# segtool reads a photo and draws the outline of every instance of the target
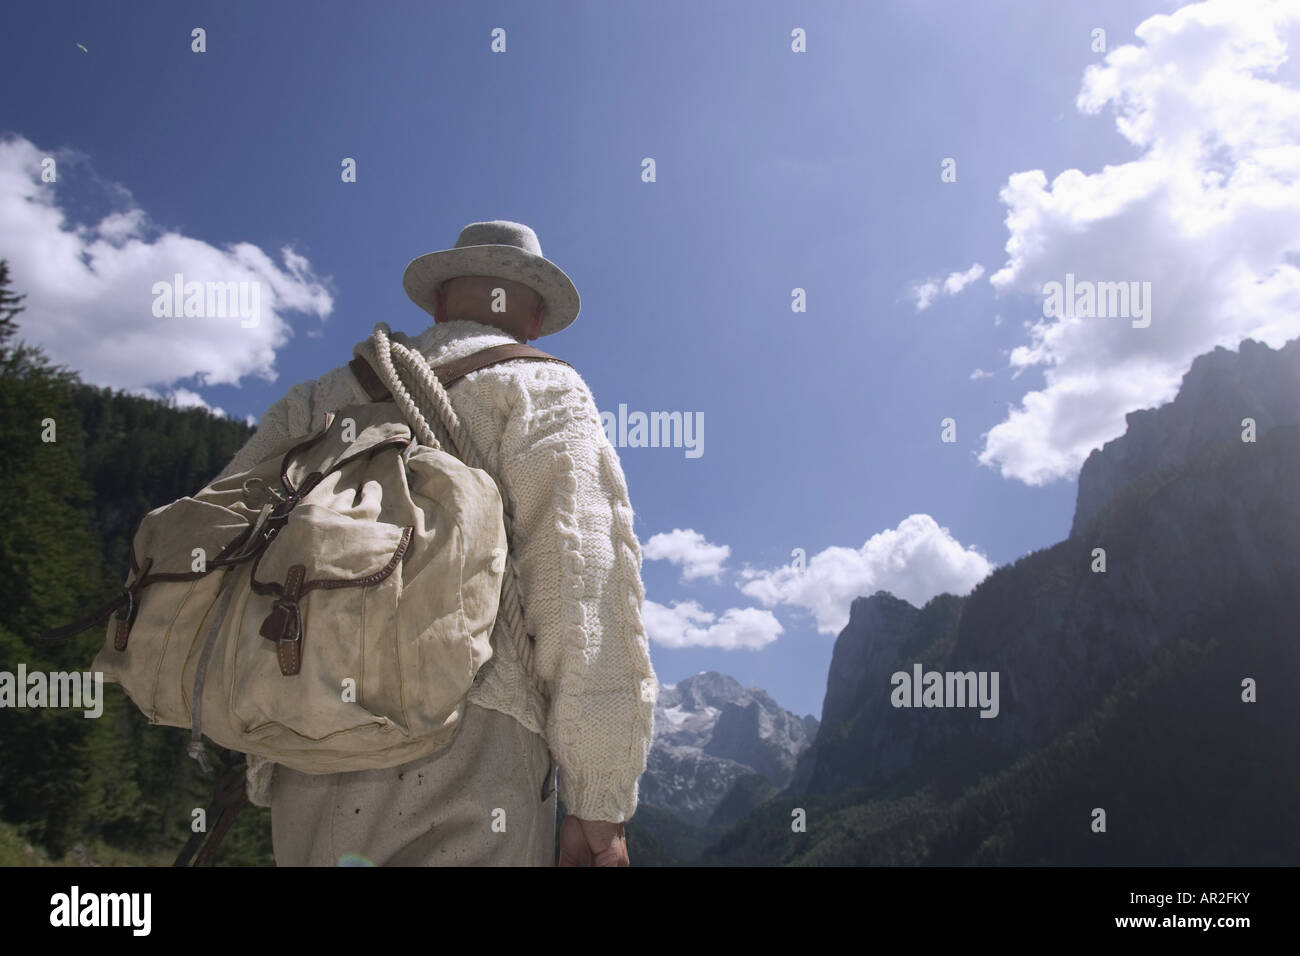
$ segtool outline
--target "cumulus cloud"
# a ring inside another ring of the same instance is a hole
[[[691,529],[675,529],[671,532],[655,534],[643,546],[643,555],[648,560],[666,560],[681,567],[683,581],[706,577],[717,580],[730,553],[730,546],[709,543],[702,534]]]
[[[250,242],[219,248],[195,238],[157,228],[121,185],[100,184],[105,197],[118,207],[92,224],[73,222],[63,190],[68,178],[81,173],[80,183],[98,183],[86,159],[71,151],[44,151],[20,135],[0,139],[0,257],[8,259],[15,290],[27,294],[19,332],[28,343],[41,346],[53,360],[79,372],[86,381],[136,392],[146,388],[163,389],[191,378],[196,385],[235,384],[248,375],[275,380],[274,353],[292,337],[285,313],[304,312],[324,320],[334,306],[326,281],[315,276],[307,259],[290,248],[281,249],[281,264]],[[257,322],[249,328],[237,313],[227,317],[154,317],[155,283],[172,283],[177,273],[188,283],[258,283],[259,303]],[[57,159],[58,182],[42,182],[41,164],[46,155]]]
[[[224,417],[229,417],[223,408],[209,405],[197,392],[184,388],[177,388],[164,392],[147,387],[134,389],[131,393],[139,396],[171,403],[177,408],[188,408],[195,407],[204,408],[214,415]]]
[[[1147,19],[1136,29],[1138,44],[1120,46],[1085,71],[1076,107],[1088,115],[1112,109],[1118,131],[1139,151],[1136,158],[1090,173],[1066,169],[1049,184],[1042,170],[1015,173],[1000,193],[1007,210],[1007,263],[989,279],[998,292],[1033,295],[1041,312],[1047,283],[1064,283],[1068,273],[1085,282],[1150,282],[1150,326],[1138,328],[1126,318],[1043,317],[1029,325],[1029,342],[1010,352],[1014,374],[1040,368],[1045,386],[1029,393],[986,435],[979,461],[1031,486],[1074,476],[1090,450],[1123,433],[1126,412],[1170,401],[1195,356],[1219,346],[1234,348],[1248,336],[1276,348],[1300,334],[1300,139],[1300,92],[1273,79],[1286,57],[1287,43],[1300,42],[1300,5],[1252,0],[1213,0]]]
[[[742,592],[767,606],[786,605],[804,608],[814,615],[819,633],[836,634],[847,624],[852,599],[885,590],[919,607],[939,593],[965,594],[993,570],[993,565],[973,548],[963,546],[927,514],[911,514],[894,529],[883,531],[871,537],[861,548],[830,547],[810,558],[804,568],[788,566],[769,571],[746,569],[740,573],[747,583],[741,585]]]
[[[646,599],[643,608],[643,622],[650,640],[668,648],[703,647],[725,650],[758,650],[775,641],[782,632],[782,626],[771,612],[754,608],[731,608],[720,617],[704,609],[695,601],[676,602],[671,608]]]
[[[911,291],[917,312],[926,310],[938,295],[954,296],[985,273],[984,267],[977,263],[964,272],[953,272],[945,279],[934,277],[914,284]]]
[[[969,374],[969,379],[973,381],[993,377],[993,373],[984,370],[980,368],[976,368]]]

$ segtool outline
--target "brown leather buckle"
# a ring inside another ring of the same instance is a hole
[[[259,631],[260,635],[276,642],[277,657],[283,676],[293,676],[300,672],[302,656],[302,631],[301,612],[298,602],[301,588],[305,578],[306,568],[302,565],[294,565],[289,568],[282,596],[275,601],[270,613],[264,620]]]
[[[124,586],[127,602],[125,608],[119,607],[112,616],[117,621],[114,633],[114,649],[120,652],[125,651],[128,644],[130,631],[134,624],[139,608],[138,595],[153,564],[153,558],[147,558],[136,579],[128,586]]]
[[[263,622],[259,631],[260,635],[273,641],[294,641],[300,639],[300,627],[299,610],[296,602],[280,600],[275,603],[271,612]]]
[[[116,626],[114,634],[114,648],[119,652],[125,650],[129,639],[130,621],[134,614],[135,606],[134,592],[129,588],[124,586],[123,590],[127,602],[125,607],[120,607],[113,613],[113,617],[116,622]]]

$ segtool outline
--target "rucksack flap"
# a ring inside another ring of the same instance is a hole
[[[215,481],[194,496],[149,513],[134,539],[135,559],[149,570],[132,580],[139,590],[125,650],[116,648],[114,626],[95,664],[118,682],[154,723],[194,727],[223,747],[261,756],[308,773],[391,767],[433,752],[451,739],[475,675],[492,654],[490,638],[499,606],[506,538],[499,493],[491,477],[444,452],[416,444],[392,404],[351,405],[330,416],[323,431],[247,471]],[[231,563],[209,562],[205,573],[189,567],[195,546],[230,556],[252,551]]]

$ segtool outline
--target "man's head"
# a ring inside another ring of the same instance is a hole
[[[495,327],[521,342],[538,339],[546,314],[546,306],[541,296],[527,285],[508,279],[490,276],[464,276],[446,280],[435,289],[433,303],[436,323],[460,320],[468,320]],[[493,311],[494,304],[505,311]]]

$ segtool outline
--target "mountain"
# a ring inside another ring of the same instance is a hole
[[[1280,426],[1300,424],[1300,338],[1275,351],[1250,339],[1242,342],[1237,353],[1221,347],[1195,358],[1174,401],[1158,408],[1129,412],[1125,434],[1092,451],[1079,474],[1076,509],[1071,536],[1079,535],[1100,510],[1123,490],[1139,480],[1191,460],[1204,448],[1240,440],[1243,418],[1254,418],[1258,436]]]
[[[743,687],[736,679],[714,672],[704,672],[660,688],[655,710],[655,736],[640,785],[640,803],[667,811],[690,826],[703,827],[736,820],[761,800],[788,784],[799,756],[809,747],[819,724],[813,716],[798,717],[782,708],[763,689]]]
[[[1273,350],[1249,341],[1236,353],[1218,350],[1195,361],[1173,403],[1129,416],[1129,432],[1089,457],[1071,537],[995,571],[964,598],[941,594],[920,609],[883,592],[857,600],[835,645],[819,733],[798,762],[789,789],[761,804],[702,857],[712,863],[974,863],[1154,865],[1300,863],[1300,830],[1275,826],[1300,799],[1300,696],[1300,644],[1294,633],[1300,590],[1300,343]],[[897,706],[895,675],[913,676],[915,666],[944,675],[969,673],[996,687],[996,716],[980,717],[980,706]],[[792,831],[790,814],[802,809],[810,822],[805,832]],[[1094,830],[1095,810],[1110,814],[1110,830]],[[1256,422],[1255,442],[1243,441],[1241,420]]]
[[[814,745],[803,753],[791,781],[794,792],[828,793],[887,780],[914,764],[918,748],[936,746],[964,722],[949,713],[943,730],[914,718],[921,715],[932,718],[938,711],[900,711],[890,706],[890,675],[901,667],[904,659],[931,663],[952,646],[962,602],[946,594],[919,609],[883,591],[870,597],[856,599],[851,606],[849,622],[836,640],[829,671],[821,731]],[[926,729],[926,738],[919,741],[917,731]]]

